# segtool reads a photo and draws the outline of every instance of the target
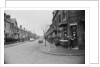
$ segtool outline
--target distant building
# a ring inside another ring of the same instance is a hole
[[[31,31],[27,31],[25,28],[23,29],[21,24],[19,28],[17,22],[16,18],[11,18],[11,16],[6,14],[5,12],[4,15],[4,37],[5,35],[4,39],[5,37],[5,42],[19,41],[24,41],[29,40],[32,36],[33,38],[33,33],[32,35]]]
[[[79,46],[78,47],[82,46],[85,47],[85,10],[55,10],[54,12],[53,10],[53,15],[52,24],[51,24],[49,29],[48,30],[46,34],[48,39],[50,39],[48,40],[52,42],[55,41],[55,37],[59,37],[61,41],[62,40],[67,40],[70,42],[68,43],[70,47],[71,44],[73,47]],[[62,45],[68,45],[66,43]]]
[[[18,28],[17,21],[15,18],[11,18],[11,22],[13,23],[13,35],[14,37],[12,38],[17,39],[19,38]]]

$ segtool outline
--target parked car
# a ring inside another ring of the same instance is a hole
[[[38,43],[43,43],[43,40],[38,40]]]
[[[34,41],[34,39],[32,38],[30,38],[30,41]]]

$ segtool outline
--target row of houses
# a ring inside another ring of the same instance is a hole
[[[54,43],[55,43],[56,39],[59,38],[60,44],[61,45],[65,46],[66,47],[78,47],[84,49],[85,47],[85,10],[55,10],[54,9],[53,14],[52,25],[51,23],[50,27],[46,33],[46,37],[49,42]]]
[[[24,28],[23,29],[21,24],[19,28],[17,22],[16,18],[11,18],[11,16],[6,14],[5,12],[4,14],[4,34],[5,42],[15,41],[20,40],[18,41],[24,40],[28,40],[33,36],[32,32],[27,30]]]

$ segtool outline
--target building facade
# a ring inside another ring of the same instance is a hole
[[[22,28],[21,24],[19,28],[17,22],[16,18],[11,18],[11,16],[6,14],[5,12],[4,14],[4,36],[5,42],[19,41],[25,41],[30,39],[33,35],[33,32],[32,34],[29,30],[28,32],[25,28]]]
[[[13,38],[13,23],[11,23],[10,16],[11,15],[8,15],[4,14],[4,32],[5,38]]]
[[[13,35],[14,37],[12,38],[17,39],[19,38],[18,28],[17,21],[15,18],[11,18],[11,21],[13,25]]]
[[[51,23],[50,27],[47,32],[47,38],[52,40],[55,41],[55,37],[59,37],[61,41],[66,41],[69,43],[60,43],[62,44],[67,46],[67,47],[71,46],[72,47],[77,47],[78,45],[79,48],[83,47],[81,48],[85,48],[85,10],[56,10],[52,12],[54,13],[53,14],[52,25]]]

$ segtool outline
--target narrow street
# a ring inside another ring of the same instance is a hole
[[[81,64],[85,62],[83,60],[85,59],[84,56],[59,56],[55,55],[47,54],[43,52],[42,52],[41,48],[44,46],[45,47],[44,41],[43,43],[38,43],[38,40],[34,41],[30,42],[31,41],[23,43],[9,47],[4,48],[4,59],[6,64]]]

